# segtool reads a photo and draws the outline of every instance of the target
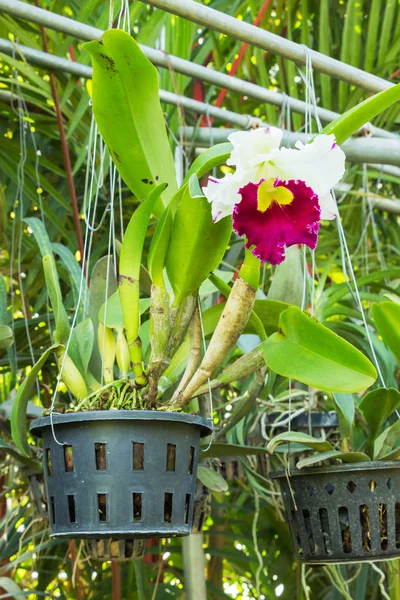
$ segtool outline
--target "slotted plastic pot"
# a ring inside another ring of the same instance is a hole
[[[270,477],[279,481],[294,550],[296,557],[300,561],[312,564],[355,562],[383,560],[400,557],[400,464],[394,460],[385,462],[369,462],[292,470],[289,475],[284,471],[271,472]]]
[[[31,432],[43,438],[43,457],[51,536],[55,538],[136,538],[181,536],[191,534],[200,438],[212,432],[211,421],[192,414],[151,411],[112,410],[61,414],[53,414],[54,439],[49,416],[32,421]]]

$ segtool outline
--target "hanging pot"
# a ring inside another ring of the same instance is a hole
[[[200,438],[211,434],[212,428],[210,421],[196,415],[157,411],[111,410],[78,413],[56,414],[52,416],[54,435],[52,431],[50,417],[43,417],[31,422],[31,433],[43,437],[43,451],[44,470],[48,501],[51,536],[55,538],[128,538],[165,537],[187,535],[191,532]]]
[[[146,539],[121,539],[109,538],[107,539],[90,539],[86,540],[86,547],[91,559],[98,561],[114,561],[121,562],[140,559],[144,557],[146,543]]]
[[[295,555],[299,561],[313,564],[353,562],[383,560],[400,557],[400,464],[395,461],[379,462],[369,462],[291,470],[290,475],[284,471],[270,472],[270,477],[279,481]]]

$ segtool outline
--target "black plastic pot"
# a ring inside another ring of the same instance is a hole
[[[140,559],[144,557],[146,540],[144,539],[117,539],[109,538],[100,540],[92,539],[86,540],[86,547],[91,559],[98,561],[112,561],[121,562]]]
[[[195,415],[156,411],[111,410],[53,415],[53,425],[58,444],[52,434],[50,417],[44,417],[31,422],[31,433],[43,437],[45,483],[47,490],[51,536],[57,538],[67,537],[103,539],[108,537],[119,538],[165,537],[187,535],[191,532],[200,437],[210,435],[212,428],[210,421]]]
[[[293,418],[290,422],[292,430],[307,430],[311,427],[311,430],[320,429],[325,429],[327,430],[337,428],[339,424],[338,421],[338,416],[335,411],[325,412],[326,413],[316,412],[301,414]],[[265,426],[269,428],[276,427],[275,423],[276,423],[283,419],[281,413],[274,412],[276,413],[271,413],[265,416]],[[287,431],[289,425],[285,424],[283,430]]]
[[[292,468],[290,476],[284,471],[270,473],[270,477],[279,481],[295,554],[298,560],[312,564],[354,562],[382,560],[400,557],[400,464],[394,460],[386,462],[367,462],[296,470]]]

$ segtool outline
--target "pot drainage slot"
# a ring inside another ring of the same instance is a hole
[[[165,492],[164,499],[164,522],[171,523],[172,519],[173,494],[174,493],[171,493]]]
[[[330,555],[332,551],[331,542],[331,536],[329,524],[329,519],[328,512],[326,508],[319,508],[319,519],[320,519],[322,535],[323,539],[324,547],[326,554]]]
[[[95,452],[96,470],[107,470],[106,451],[106,444],[104,443],[95,443]]]
[[[362,504],[364,505],[360,505],[360,519],[362,539],[362,546],[364,551],[369,552],[371,551],[371,544],[370,525],[369,510],[368,505]]]
[[[142,516],[142,493],[133,493],[133,520],[136,521],[140,521]]]
[[[313,555],[315,555],[315,546],[312,529],[311,522],[310,513],[308,509],[303,509],[303,516],[306,533],[307,535],[310,552]]]
[[[73,495],[67,495],[68,504],[69,518],[69,522],[72,523],[76,523],[75,501],[75,496]]]
[[[339,521],[342,539],[342,548],[345,553],[351,553],[352,549],[352,543],[351,536],[349,519],[349,515],[347,507],[340,507],[338,511],[339,517]]]
[[[388,532],[387,515],[387,511],[386,504],[379,504],[379,526],[380,532],[381,548],[384,552],[388,547]]]
[[[144,443],[135,442],[134,441],[132,445],[133,447],[133,470],[144,470]]]
[[[55,524],[55,501],[53,496],[51,496],[50,499],[50,512],[52,524]]]
[[[74,470],[73,452],[72,447],[71,445],[64,445],[63,450],[64,448],[64,462],[65,472],[73,472]]]
[[[190,494],[186,494],[185,507],[184,516],[184,520],[187,525],[189,522],[189,516],[190,502],[191,496]]]
[[[107,520],[107,494],[97,494],[98,507],[99,521],[102,522],[106,522]]]
[[[52,474],[52,465],[51,452],[49,448],[45,450],[46,460],[46,462],[47,472],[50,477]]]
[[[194,458],[195,448],[192,446],[190,446],[189,458],[188,473],[189,474],[193,474],[194,462]]]
[[[396,548],[399,549],[400,547],[400,502],[396,502],[395,505],[395,528]]]
[[[167,446],[167,454],[166,467],[166,471],[171,471],[169,472],[175,471],[176,455],[176,446],[177,445],[168,443]]]

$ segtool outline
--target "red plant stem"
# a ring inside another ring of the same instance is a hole
[[[112,600],[120,600],[121,596],[121,584],[120,569],[120,565],[117,561],[112,561],[111,565],[112,575]]]
[[[239,51],[238,56],[235,60],[230,71],[229,72],[229,76],[234,76],[236,73],[240,65],[244,55],[249,45],[248,43],[243,43]],[[255,19],[253,23],[254,26],[258,26],[262,19],[271,1],[272,0],[265,0],[265,1],[260,11]],[[227,93],[227,89],[223,88],[220,92],[215,103],[215,107],[220,107]]]
[[[63,156],[72,208],[74,224],[78,246],[82,262],[84,255],[84,246],[79,212],[73,176],[71,164],[66,137],[64,128],[61,108],[57,90],[55,75],[49,71],[50,82],[57,120]],[[44,26],[40,26],[44,51],[49,54],[47,38]],[[38,0],[35,0],[36,7],[40,7]],[[82,267],[85,271],[85,266],[83,263]]]

